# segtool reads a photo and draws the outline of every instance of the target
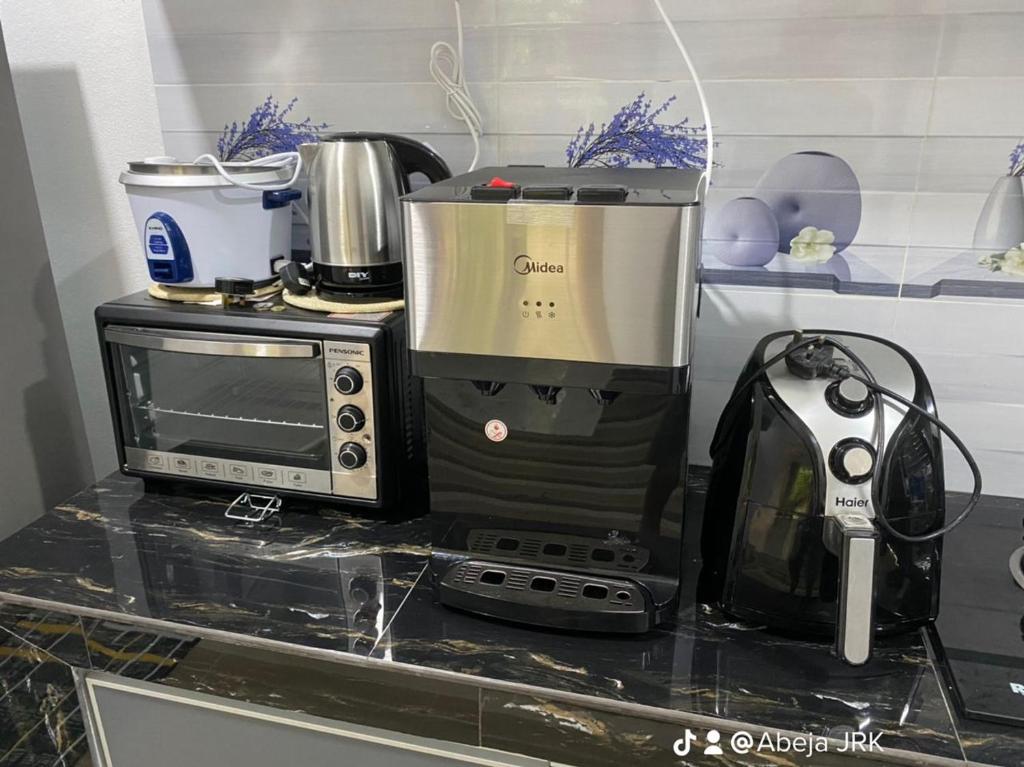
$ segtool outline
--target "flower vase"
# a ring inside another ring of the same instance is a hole
[[[1024,185],[1020,176],[1003,176],[997,180],[983,207],[974,232],[973,247],[978,250],[1001,253],[1018,246],[1024,241]]]

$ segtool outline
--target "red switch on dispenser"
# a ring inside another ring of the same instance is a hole
[[[470,199],[494,202],[506,202],[519,196],[520,187],[517,183],[506,180],[494,175],[489,182],[471,187],[470,192]]]
[[[517,187],[516,183],[508,181],[497,176],[495,176],[488,182],[487,186],[494,188],[511,188],[513,189]]]

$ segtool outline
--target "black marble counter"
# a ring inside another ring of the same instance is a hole
[[[1024,591],[1002,590],[1007,556],[1020,540],[1024,501],[987,498],[971,520],[947,541],[942,612],[937,630],[879,641],[872,662],[857,670],[835,660],[823,644],[789,639],[733,623],[692,599],[699,562],[691,550],[677,622],[640,637],[583,636],[526,629],[449,611],[435,604],[425,568],[429,533],[424,519],[389,522],[313,507],[289,510],[275,526],[245,527],[223,519],[224,498],[169,491],[145,493],[141,482],[114,475],[65,502],[0,545],[0,639],[32,656],[14,677],[65,673],[70,666],[105,669],[169,685],[324,717],[531,755],[567,764],[704,764],[701,739],[687,758],[672,754],[672,744],[689,727],[701,737],[713,727],[727,740],[740,729],[758,738],[767,731],[830,737],[831,753],[723,753],[716,764],[848,764],[854,757],[834,752],[848,732],[879,733],[883,751],[860,756],[859,763],[1024,765],[1024,730],[960,717],[945,671],[961,659],[971,633],[1019,622],[1024,613]],[[25,711],[65,705],[63,749],[80,737],[69,693],[39,702],[18,678],[10,682],[0,666],[8,697],[25,692]],[[703,473],[694,473],[685,537],[695,549],[699,531]],[[1024,639],[1009,633],[999,652],[1024,664]],[[22,729],[39,734],[21,712]],[[32,735],[18,741],[27,754]]]

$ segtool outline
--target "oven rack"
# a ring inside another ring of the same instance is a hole
[[[146,412],[191,417],[212,419],[263,425],[279,426],[323,430],[323,424],[296,422],[283,420],[263,419],[214,413],[208,413],[179,409],[160,407],[151,404],[141,406]]]
[[[184,386],[172,396],[161,394],[137,405],[147,412],[195,418],[201,418],[250,424],[323,430],[326,426],[310,416],[324,413],[323,392],[319,385],[298,386],[294,378],[275,381],[260,378],[252,381],[233,381],[229,384],[219,383],[203,388]],[[254,412],[272,414],[267,417],[254,416]]]

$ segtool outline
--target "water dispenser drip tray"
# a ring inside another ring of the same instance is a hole
[[[516,622],[536,623],[542,611],[546,625],[574,630],[633,633],[644,631],[654,625],[653,607],[645,589],[634,581],[507,564],[481,560],[465,560],[452,566],[440,577],[439,592],[441,602],[449,606]]]

